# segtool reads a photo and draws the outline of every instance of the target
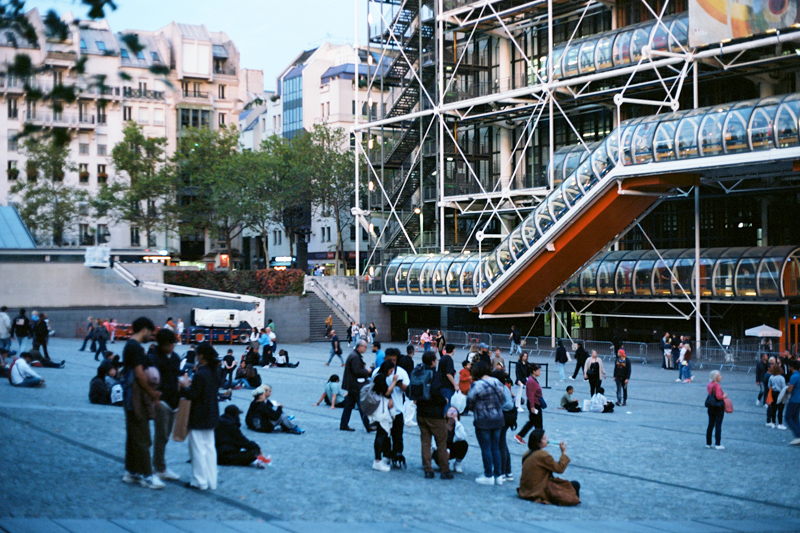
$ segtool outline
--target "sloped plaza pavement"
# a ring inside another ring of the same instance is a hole
[[[314,406],[330,373],[342,374],[339,366],[324,367],[329,348],[325,344],[281,345],[300,366],[295,369],[261,369],[264,382],[273,386],[273,396],[306,432],[302,435],[244,433],[272,457],[273,466],[265,470],[242,467],[220,467],[217,491],[196,492],[175,481],[159,492],[122,483],[125,429],[121,408],[90,405],[87,387],[97,368],[89,352],[78,352],[78,340],[54,338],[50,356],[67,362],[65,369],[36,369],[48,381],[45,389],[18,389],[0,382],[0,529],[10,532],[117,531],[461,531],[487,533],[495,531],[653,531],[800,531],[800,484],[795,481],[800,448],[787,446],[792,433],[765,427],[765,408],[755,406],[756,389],[753,374],[724,372],[722,386],[734,402],[735,412],[724,417],[722,451],[705,449],[707,369],[695,371],[695,384],[676,384],[674,372],[634,363],[627,406],[612,414],[571,414],[555,409],[566,385],[574,384],[579,399],[588,398],[588,384],[582,381],[553,384],[543,392],[549,405],[543,417],[554,457],[558,457],[557,441],[566,440],[571,463],[563,477],[580,481],[582,505],[570,509],[529,503],[516,497],[518,482],[486,487],[473,482],[483,470],[470,416],[464,418],[470,450],[463,464],[465,472],[451,481],[423,479],[417,427],[406,427],[405,442],[408,470],[381,473],[371,470],[373,435],[366,435],[355,413],[351,421],[356,433],[338,431],[340,411]],[[186,481],[190,475],[187,443],[168,443],[168,465]],[[518,481],[525,447],[510,441],[513,471]],[[248,390],[234,391],[233,401],[245,412],[252,396]],[[606,395],[613,400],[613,379],[605,380]],[[552,362],[549,357],[532,357],[536,362]],[[121,354],[122,343],[108,346]],[[456,357],[457,368],[465,353],[460,350]]]

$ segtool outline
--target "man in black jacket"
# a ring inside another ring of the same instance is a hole
[[[20,309],[19,315],[12,321],[11,338],[16,338],[19,346],[18,353],[22,353],[26,351],[25,346],[32,332],[30,324],[30,321],[26,315],[26,309]]]
[[[441,479],[453,479],[453,475],[450,471],[447,443],[448,430],[444,412],[447,400],[442,393],[443,378],[442,373],[436,371],[436,352],[428,351],[422,355],[422,366],[432,371],[429,399],[420,398],[416,399],[417,407],[417,420],[420,432],[422,461],[426,479],[433,479],[431,436],[435,440],[437,448],[437,462],[441,470]]]
[[[32,329],[33,337],[33,350],[38,350],[43,353],[44,357],[49,361],[51,360],[48,351],[48,347],[49,329],[46,321],[48,316],[43,311],[38,317]]]
[[[157,476],[162,480],[174,480],[179,479],[178,475],[167,468],[165,460],[165,448],[172,432],[180,397],[178,382],[180,371],[180,359],[174,352],[177,339],[174,332],[168,329],[161,329],[155,334],[156,346],[155,351],[150,357],[151,365],[157,368],[160,375],[160,382],[158,389],[161,393],[161,403],[155,408],[154,430],[153,464]]]
[[[360,339],[346,360],[342,383],[342,388],[348,391],[340,423],[340,430],[345,431],[355,431],[349,424],[351,414],[354,407],[358,406],[359,411],[363,424],[368,434],[371,431],[367,417],[361,412],[360,403],[360,391],[370,374],[362,357],[367,348],[367,343],[364,339]]]
[[[759,391],[756,402],[756,406],[761,406],[763,401],[766,405],[766,389],[764,383],[768,368],[768,355],[765,351],[760,355],[761,359],[757,364],[755,374],[757,387],[759,388]]]
[[[215,431],[215,445],[217,452],[217,465],[247,466],[252,465],[258,468],[265,468],[268,461],[263,455],[258,444],[246,438],[241,432],[239,416],[242,412],[237,405],[228,405],[220,419]]]
[[[618,351],[618,355],[614,369],[614,378],[616,385],[617,402],[616,403],[617,406],[625,406],[627,398],[627,386],[631,373],[631,367],[630,363],[623,348]]]

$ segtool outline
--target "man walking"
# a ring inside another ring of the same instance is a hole
[[[47,315],[43,312],[36,321],[32,328],[33,338],[33,350],[39,350],[49,362],[50,358],[48,351],[49,329],[47,322]]]
[[[330,344],[331,342],[331,349],[327,363],[325,363],[325,366],[329,366],[334,356],[338,356],[344,367],[344,361],[342,357],[342,350],[339,338],[335,330],[331,329],[330,333],[331,337]]]
[[[30,321],[26,315],[26,311],[24,308],[20,310],[19,315],[15,318],[12,324],[11,337],[16,337],[18,342],[18,349],[19,353],[26,351],[26,346],[32,331]]]
[[[433,479],[431,437],[435,440],[437,451],[437,462],[441,470],[441,479],[453,479],[453,475],[450,471],[447,443],[448,430],[444,412],[447,401],[442,393],[443,375],[436,371],[436,356],[434,352],[427,351],[423,354],[421,366],[432,373],[428,398],[424,397],[414,398],[417,404],[417,420],[420,431],[422,461],[426,479]]]
[[[158,410],[161,393],[151,386],[144,370],[151,365],[141,344],[149,342],[155,328],[153,322],[145,317],[140,317],[132,323],[133,334],[126,344],[123,351],[123,380],[126,427],[125,473],[122,479],[125,483],[139,482],[142,486],[154,489],[162,489],[165,485],[158,477],[153,475],[150,457],[151,436],[147,408],[142,406],[144,395],[148,396]]]
[[[158,390],[161,394],[161,400],[155,409],[154,430],[153,464],[157,476],[162,480],[176,480],[180,477],[168,468],[165,459],[165,448],[172,432],[180,396],[178,382],[180,371],[180,359],[174,352],[176,341],[176,334],[172,331],[165,328],[157,332],[155,336],[156,344],[155,353],[150,356],[150,364],[156,368],[160,375],[160,382]]]
[[[519,332],[516,329],[512,324],[509,338],[511,342],[511,347],[509,355],[511,357],[521,353],[521,347],[520,345],[521,341]]]
[[[618,351],[618,356],[615,365],[613,376],[616,384],[617,406],[626,406],[627,396],[627,387],[631,373],[631,367],[630,363],[623,348]]]
[[[367,343],[365,339],[360,339],[356,342],[355,347],[346,360],[342,383],[342,388],[348,391],[340,423],[340,430],[345,431],[355,431],[349,424],[351,414],[354,407],[358,407],[360,416],[366,431],[370,433],[369,423],[367,418],[360,409],[360,392],[370,374],[363,359],[363,355],[366,351],[367,347]]]

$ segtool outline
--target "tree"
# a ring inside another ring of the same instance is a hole
[[[21,217],[38,242],[44,242],[48,236],[57,247],[65,244],[65,233],[77,223],[82,216],[88,215],[88,193],[64,183],[64,178],[67,171],[75,171],[76,167],[69,159],[68,146],[59,143],[56,138],[37,139],[30,137],[24,141],[23,152],[27,158],[26,177],[23,181],[20,177],[10,190],[10,194],[18,198]]]
[[[179,188],[178,192],[180,199],[178,210],[181,222],[181,233],[192,233],[218,230],[221,237],[225,240],[227,253],[232,256],[232,240],[242,232],[246,218],[245,193],[245,182],[243,178],[241,154],[238,150],[238,131],[233,127],[216,129],[189,129],[179,140],[177,149],[172,159],[174,178]]]
[[[261,237],[263,254],[268,265],[269,259],[268,233],[270,228],[275,222],[275,212],[279,209],[283,199],[282,192],[278,186],[278,178],[281,162],[272,151],[244,151],[243,156],[243,165],[247,176],[245,180],[245,190],[243,194],[246,227],[258,233]]]
[[[310,185],[312,200],[319,210],[322,216],[334,216],[336,231],[335,262],[337,275],[340,274],[340,266],[344,258],[343,231],[346,220],[351,220],[350,209],[355,191],[354,174],[354,160],[353,153],[349,148],[349,137],[342,128],[331,129],[327,124],[316,124],[310,134],[315,152],[313,178]]]
[[[149,245],[158,231],[168,231],[175,221],[174,216],[176,201],[176,188],[165,165],[164,157],[166,142],[166,138],[149,138],[144,135],[141,127],[133,122],[128,122],[123,131],[124,139],[111,150],[112,163],[117,172],[116,177],[106,186],[101,188],[97,196],[92,203],[98,216],[107,216],[115,222],[123,221],[144,231]]]

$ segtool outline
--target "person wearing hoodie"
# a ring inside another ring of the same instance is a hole
[[[228,405],[215,428],[215,446],[217,453],[217,465],[254,466],[258,468],[265,468],[269,461],[264,457],[258,444],[246,438],[242,433],[240,428],[241,424],[239,416],[243,413],[237,405]]]
[[[30,320],[26,315],[26,311],[24,308],[20,310],[19,315],[15,318],[12,324],[11,335],[12,338],[16,338],[18,342],[18,351],[20,354],[26,351],[25,348],[29,338],[32,332]]]
[[[567,355],[566,349],[563,345],[563,341],[558,339],[557,343],[557,347],[555,355],[555,361],[557,364],[559,375],[559,382],[564,382],[566,379],[564,368],[569,359]]]
[[[89,400],[91,404],[111,405],[111,388],[106,378],[109,376],[109,372],[114,369],[113,363],[109,360],[104,360],[98,367],[96,376],[91,379],[89,391]]]

